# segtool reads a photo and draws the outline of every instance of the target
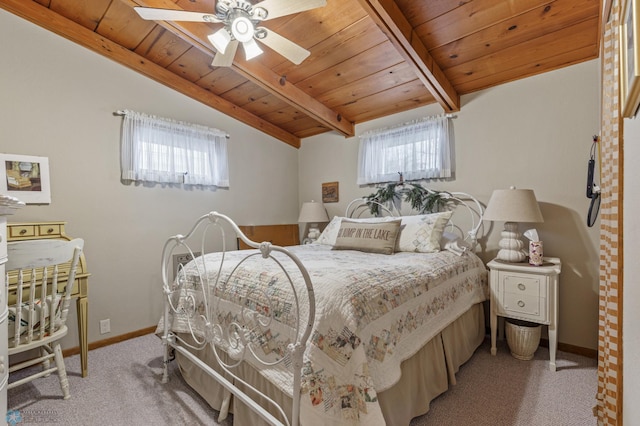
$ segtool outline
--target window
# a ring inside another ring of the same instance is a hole
[[[414,180],[452,177],[453,171],[449,135],[449,119],[445,116],[437,116],[389,128],[367,132],[361,136],[358,164],[358,178],[357,183],[361,185],[365,184],[398,181],[400,172],[405,180]]]
[[[226,134],[220,130],[197,125],[160,118],[124,110],[121,157],[122,167],[122,179],[132,181],[225,187],[229,186]]]

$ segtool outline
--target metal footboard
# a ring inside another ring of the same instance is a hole
[[[312,283],[308,272],[297,256],[285,248],[265,242],[260,243],[249,240],[229,217],[216,212],[212,212],[199,218],[187,235],[178,234],[168,239],[163,248],[162,261],[162,273],[164,300],[164,309],[162,341],[165,346],[164,356],[163,383],[168,382],[168,366],[172,349],[182,354],[223,386],[226,390],[248,406],[267,422],[274,425],[298,425],[300,414],[300,393],[304,351],[311,333],[315,315],[315,301]],[[260,342],[256,335],[277,320],[278,309],[273,309],[277,302],[271,300],[266,292],[260,291],[261,300],[267,299],[266,305],[257,310],[250,302],[247,295],[239,295],[235,301],[242,311],[231,319],[222,317],[221,305],[230,302],[222,296],[226,284],[236,279],[242,266],[249,260],[259,262],[273,262],[272,266],[279,270],[288,288],[293,294],[294,305],[291,309],[295,318],[289,318],[293,338],[282,355],[276,359],[266,359],[259,354]],[[234,372],[236,367],[247,361],[267,367],[282,363],[291,370],[293,379],[291,391],[293,398],[293,407],[289,417],[271,398],[246,382]],[[171,274],[173,265],[172,259],[174,254],[187,252],[193,258],[195,253],[216,252],[217,266],[212,268],[210,262],[201,257],[195,258],[188,267],[179,266],[175,280]],[[227,236],[228,231],[249,246],[258,250],[247,251],[240,260],[228,261]],[[205,363],[193,353],[211,346],[219,367],[232,379],[227,378]],[[188,343],[171,328],[174,318],[179,315],[186,325],[194,343]],[[257,401],[260,396],[269,402],[272,407],[261,407]],[[225,417],[229,399],[228,397],[221,410],[221,417]],[[233,352],[233,357],[226,357],[223,361],[222,351]],[[242,384],[249,392],[242,391],[236,384]]]

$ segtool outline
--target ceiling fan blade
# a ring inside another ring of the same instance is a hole
[[[276,18],[321,7],[326,6],[326,0],[298,0],[294,1],[284,0],[264,0],[252,6],[254,8],[261,7],[268,11],[268,14],[265,20],[273,19]]]
[[[229,43],[226,49],[224,54],[220,53],[221,52],[216,53],[213,59],[212,66],[217,67],[228,67],[232,65],[238,46],[238,40],[234,40]]]
[[[180,21],[203,22],[211,22],[218,23],[222,21],[212,14],[197,12],[182,10],[177,10],[156,8],[134,7],[134,9],[140,17],[146,20],[165,21]]]
[[[290,61],[297,65],[298,65],[310,55],[310,52],[297,44],[282,36],[264,27],[260,27],[260,30],[264,30],[266,33],[265,37],[257,40],[259,41],[272,49]]]

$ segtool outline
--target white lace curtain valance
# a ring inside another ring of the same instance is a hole
[[[357,184],[361,185],[397,181],[401,172],[405,180],[415,180],[441,178],[448,178],[452,176],[454,171],[451,151],[450,130],[450,119],[445,115],[428,118],[388,128],[366,132],[361,137],[359,151]]]
[[[227,149],[227,136],[225,132],[214,128],[167,119],[126,110],[117,113],[124,116],[122,131],[122,147],[121,151],[122,179],[133,181],[224,187],[229,187],[229,179]]]

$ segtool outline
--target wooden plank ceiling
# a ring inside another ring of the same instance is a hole
[[[214,13],[215,0],[0,0],[0,7],[105,56],[291,145],[299,148],[301,138],[331,131],[347,136],[354,135],[354,124],[432,103],[439,103],[445,112],[460,111],[460,96],[476,91],[595,58],[599,55],[600,1],[594,0],[328,0],[324,7],[265,21],[263,25],[309,50],[311,55],[297,66],[262,44],[264,53],[248,62],[238,49],[232,67],[213,67],[211,63],[216,51],[206,38],[222,24],[144,21],[133,10],[134,5]]]

